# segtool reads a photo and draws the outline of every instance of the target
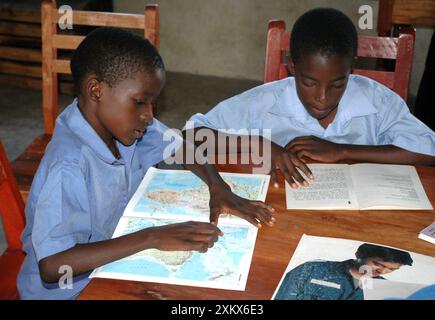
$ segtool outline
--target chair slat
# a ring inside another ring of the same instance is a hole
[[[396,59],[397,55],[397,46],[398,40],[397,38],[381,37],[359,36],[358,39],[358,57],[380,58],[383,59]]]
[[[122,13],[103,12],[89,11],[85,11],[73,10],[73,25],[81,25],[107,27],[117,27],[124,28],[143,29],[145,26],[145,20],[143,15]],[[55,7],[52,11],[52,18],[55,23],[63,16],[63,13],[59,13]]]
[[[67,74],[71,74],[70,65],[70,61],[68,60],[62,60],[56,59],[54,62],[54,68],[53,72],[58,73]]]
[[[11,47],[3,46],[5,47],[0,47],[0,56],[3,58],[11,60],[25,61],[32,62],[39,62],[39,64],[42,60],[42,56],[40,50],[36,49],[28,48],[15,47]]]
[[[53,47],[59,49],[66,49],[75,50],[85,37],[86,36],[69,35],[65,35],[55,34],[53,37]]]
[[[4,61],[0,61],[0,69],[2,73],[17,75],[22,75],[34,77],[36,78],[40,78],[42,73],[41,68],[40,66],[30,65],[24,65],[17,62]]]

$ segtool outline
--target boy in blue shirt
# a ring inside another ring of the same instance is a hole
[[[223,211],[238,215],[258,226],[262,223],[273,225],[272,208],[261,202],[247,200],[234,195],[212,166],[192,164],[185,165],[208,184],[210,192],[210,218],[213,223],[189,222],[145,229],[116,239],[110,238],[127,204],[149,167],[163,160],[164,149],[170,142],[163,139],[166,127],[153,117],[152,106],[164,85],[165,75],[163,62],[157,51],[146,39],[120,29],[102,28],[91,32],[76,50],[71,61],[71,66],[77,97],[57,119],[54,134],[34,179],[26,207],[26,226],[22,235],[23,249],[27,255],[19,273],[17,285],[22,299],[66,299],[75,298],[87,284],[90,271],[105,264],[149,248],[164,250],[195,250],[204,252],[214,244],[222,233],[216,226],[219,214]],[[61,289],[58,283],[65,271],[64,266],[68,266],[73,274],[73,289]]]
[[[293,77],[262,85],[222,102],[205,115],[197,114],[190,119],[194,122],[195,131],[204,126],[216,131],[232,129],[239,130],[244,128],[271,129],[271,176],[275,179],[275,169],[278,168],[292,187],[297,188],[297,181],[305,186],[309,184],[299,172],[298,167],[307,177],[312,178],[311,172],[303,161],[304,157],[323,162],[351,161],[423,165],[435,165],[435,133],[411,114],[404,101],[394,92],[375,81],[365,77],[350,74],[357,51],[357,32],[351,20],[338,10],[325,8],[310,10],[297,20],[291,34],[291,60],[288,66]]]

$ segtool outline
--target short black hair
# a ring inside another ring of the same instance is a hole
[[[81,84],[85,76],[89,74],[95,74],[97,80],[107,83],[110,87],[114,87],[119,82],[128,78],[132,78],[139,71],[153,71],[157,69],[164,69],[163,60],[155,47],[145,38],[123,29],[106,27],[96,29],[87,35],[75,51],[71,60],[71,68],[76,94],[79,95]]]
[[[326,56],[338,55],[348,57],[352,62],[357,53],[358,38],[356,29],[350,18],[340,11],[332,8],[317,8],[309,11],[300,16],[295,23],[291,33],[290,44],[290,51],[293,62],[297,63],[302,55],[319,54]]]
[[[360,246],[357,250],[356,254],[356,258],[364,260],[368,258],[373,258],[377,257],[387,262],[400,263],[401,265],[405,265],[412,266],[413,260],[408,252],[403,251],[391,248],[370,244],[365,243]]]

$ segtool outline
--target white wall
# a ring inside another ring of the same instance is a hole
[[[374,11],[374,27],[376,28],[378,1],[370,0],[264,0],[153,0],[160,5],[160,50],[168,70],[196,74],[245,79],[262,80],[264,67],[265,45],[267,24],[270,19],[284,19],[287,24],[287,29],[291,29],[295,20],[302,14],[311,8],[320,7],[334,7],[344,12],[358,25],[359,14],[357,9],[362,5],[370,5]],[[431,29],[417,29],[417,43],[411,83],[411,93],[416,94],[421,77],[432,31]],[[118,12],[142,13],[147,1],[135,0],[114,0],[114,10]],[[376,34],[375,30],[367,31],[359,30],[361,34]]]

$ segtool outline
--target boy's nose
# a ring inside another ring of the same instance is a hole
[[[154,117],[153,112],[153,106],[152,104],[148,104],[141,113],[140,115],[140,119],[145,122],[147,122],[147,123],[152,121]]]
[[[315,97],[316,101],[320,103],[324,103],[326,100],[326,88],[320,88],[317,92]]]

